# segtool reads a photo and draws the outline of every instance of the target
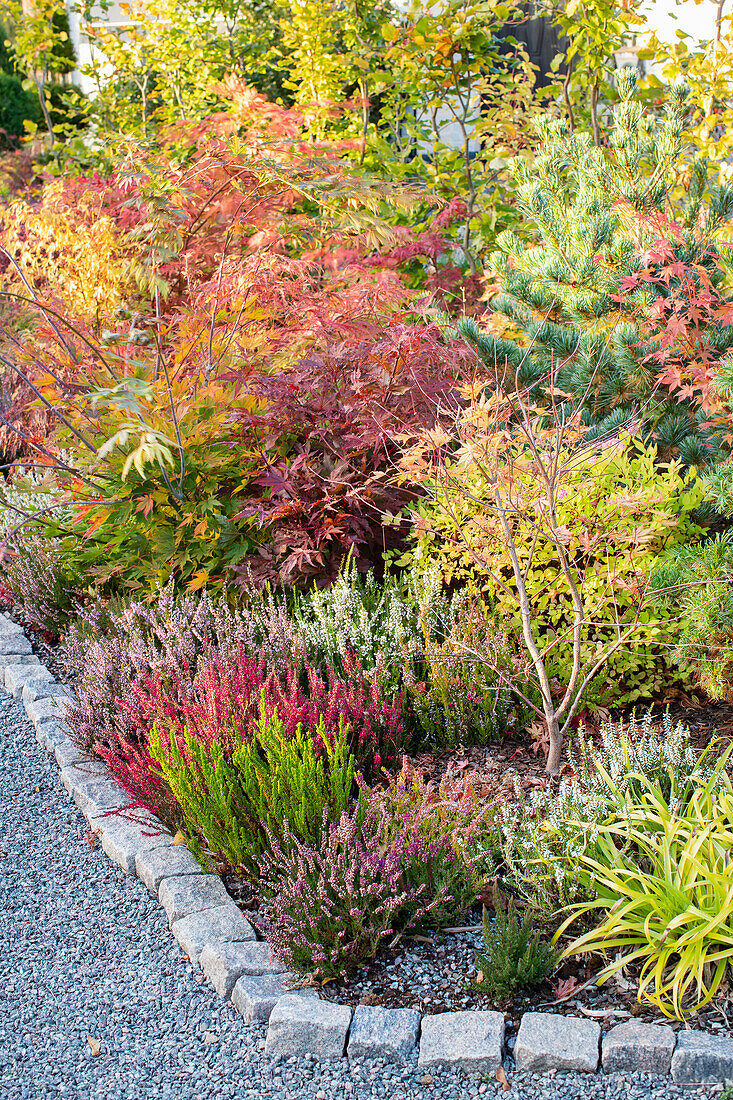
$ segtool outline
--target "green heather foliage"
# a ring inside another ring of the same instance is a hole
[[[258,880],[260,854],[269,847],[268,837],[296,836],[305,843],[317,843],[325,822],[337,820],[348,808],[355,777],[354,757],[348,752],[348,729],[342,726],[331,742],[321,722],[315,737],[298,727],[292,737],[287,737],[276,712],[268,719],[263,698],[260,720],[253,740],[238,745],[229,761],[221,744],[199,742],[186,731],[182,746],[173,734],[165,745],[156,727],[149,736],[150,751],[181,808],[183,827],[194,851],[221,866]]]
[[[348,728],[342,727],[331,743],[321,722],[315,738],[298,727],[293,737],[287,737],[277,713],[268,718],[263,703],[260,721],[254,737],[237,748],[229,761],[224,748],[216,742],[206,745],[186,733],[181,747],[173,734],[165,743],[155,727],[149,739],[150,752],[180,807],[183,826],[192,848],[201,857],[213,859],[216,865],[259,879],[259,857],[267,847],[267,835],[283,837],[283,829],[307,843],[317,843],[323,821],[337,820],[348,808],[354,780],[354,761],[348,749]]]
[[[575,907],[556,935],[560,935],[581,916],[601,914],[600,923],[567,946],[566,956],[595,950],[611,954],[612,960],[601,974],[602,981],[629,964],[641,964],[638,1001],[652,1003],[667,1016],[680,1019],[711,1001],[730,972],[733,961],[733,891],[730,886],[733,863],[733,789],[726,773],[717,773],[692,792],[690,800],[682,807],[673,807],[657,782],[639,776],[640,796],[628,804],[625,815],[600,829],[592,851],[581,856],[582,873],[597,896]],[[722,758],[726,764],[732,752],[730,746]]]
[[[485,907],[483,915],[483,932],[486,951],[476,956],[477,977],[477,987],[481,992],[499,1000],[509,997],[519,989],[528,988],[539,984],[553,973],[559,960],[559,955],[533,926],[531,913],[527,912],[522,917],[517,913],[513,898],[505,899],[499,891],[494,890],[495,916],[491,918]]]

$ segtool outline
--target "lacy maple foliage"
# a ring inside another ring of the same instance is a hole
[[[58,467],[59,482],[76,515],[74,527],[60,532],[84,572],[103,585],[152,587],[172,575],[190,587],[221,583],[233,574],[293,584],[313,575],[327,581],[350,551],[364,565],[381,562],[381,552],[401,538],[401,525],[384,525],[382,516],[399,514],[411,498],[392,481],[393,434],[427,427],[450,394],[467,354],[426,318],[439,291],[446,297],[457,278],[450,256],[450,225],[465,212],[459,202],[439,212],[427,235],[385,220],[390,211],[399,222],[416,198],[408,189],[355,175],[340,146],[306,141],[301,115],[232,80],[226,87],[231,109],[194,124],[171,126],[155,149],[135,149],[111,176],[56,182],[38,206],[17,202],[0,238],[8,259],[3,284],[26,301],[35,317],[27,332],[7,334],[10,359],[46,408],[55,410],[54,443],[74,456],[69,468]],[[70,211],[81,242],[73,253],[67,249]],[[106,285],[111,312],[90,287]],[[66,293],[69,263],[74,265],[73,293]],[[107,282],[99,283],[99,265],[107,268]]]

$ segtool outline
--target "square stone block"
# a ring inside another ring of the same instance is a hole
[[[60,778],[63,786],[72,797],[76,788],[81,789],[91,784],[100,782],[107,774],[105,765],[100,761],[95,759],[90,762],[78,762],[67,766],[60,771]]]
[[[316,997],[310,997],[299,994],[286,994],[277,1002],[270,1015],[265,1051],[273,1058],[300,1057],[310,1054],[323,1061],[336,1060],[343,1057],[352,1013],[350,1007],[331,1003]]]
[[[10,663],[0,662],[0,668],[4,668],[3,678],[6,691],[16,699],[20,698],[24,684],[29,680],[42,679],[48,680],[53,678],[50,672],[41,666],[39,659],[33,654],[25,656],[20,656],[7,659]]]
[[[671,1062],[672,1079],[676,1084],[685,1085],[707,1084],[712,1085],[733,1086],[733,1039],[697,1031],[680,1031],[677,1037],[677,1044]]]
[[[28,655],[33,652],[31,643],[22,631],[8,634],[0,634],[0,657],[5,657],[17,655]]]
[[[72,699],[70,688],[63,683],[48,681],[29,681],[24,684],[21,696],[22,703],[25,708],[31,703],[41,699],[62,698],[68,700]]]
[[[215,875],[196,874],[185,876],[167,878],[162,881],[159,890],[159,899],[166,912],[170,925],[181,918],[200,911],[231,902],[221,879]]]
[[[348,1056],[404,1062],[411,1058],[416,1052],[421,1019],[419,1011],[408,1009],[391,1009],[379,1006],[358,1005],[355,1009],[349,1034],[348,1047]]]
[[[669,1073],[676,1040],[675,1033],[671,1027],[663,1025],[654,1025],[636,1021],[627,1021],[616,1026],[603,1038],[602,1049],[602,1065],[606,1073],[619,1072],[624,1073],[639,1072],[665,1075]]]
[[[152,848],[159,849],[172,844],[172,838],[153,815],[141,809],[127,810],[124,815],[112,813],[90,819],[90,828],[101,836],[101,845],[108,857],[118,864],[125,873],[134,874],[137,854]]]
[[[282,974],[286,969],[282,963],[273,956],[268,944],[261,942],[223,942],[207,944],[202,950],[199,960],[200,967],[219,995],[229,998],[238,979],[243,975]]]
[[[38,723],[45,719],[51,719],[62,722],[66,704],[65,697],[60,696],[55,698],[51,697],[39,698],[29,703],[26,707],[26,713],[30,721],[38,728]],[[28,686],[27,682],[24,688]]]
[[[502,1064],[504,1033],[504,1014],[494,1011],[480,1011],[476,1010],[442,1013],[423,1017],[418,1061],[418,1065],[425,1068],[436,1067],[459,1068],[467,1072],[492,1073]]]
[[[56,746],[62,743],[68,739],[65,731],[59,722],[55,720],[43,720],[36,725],[36,739],[40,745],[50,753],[55,754]]]
[[[74,744],[66,735],[61,732],[58,742],[54,746],[54,755],[61,770],[73,764],[90,763],[93,759],[86,754]]]
[[[183,951],[194,964],[199,962],[200,956],[206,946],[224,942],[255,941],[255,931],[232,900],[228,899],[225,904],[193,913],[174,922],[171,927],[172,934]]]
[[[3,612],[0,616],[0,634],[7,637],[14,634],[24,634],[22,626],[11,619]]]
[[[186,845],[172,844],[167,847],[161,846],[153,850],[141,851],[136,861],[136,871],[138,876],[152,894],[158,895],[159,888],[163,880],[172,877],[198,875],[202,873],[200,867]]]
[[[100,775],[97,780],[91,779],[85,783],[80,783],[74,786],[72,797],[77,807],[89,821],[128,807],[130,803],[130,796],[111,778]]]
[[[592,1020],[554,1014],[528,1012],[523,1016],[515,1045],[514,1056],[517,1070],[538,1073],[554,1070],[567,1070],[592,1073],[597,1071],[599,1059],[600,1025]]]
[[[299,997],[318,998],[316,989],[307,988],[292,990],[291,983],[298,979],[293,975],[286,972],[281,974],[270,973],[257,976],[245,974],[240,977],[234,986],[231,996],[232,1004],[248,1024],[268,1022],[274,1007],[281,998],[289,993],[296,992]]]

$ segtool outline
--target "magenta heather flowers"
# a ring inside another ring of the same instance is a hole
[[[276,955],[297,973],[312,974],[319,982],[344,976],[373,958],[383,940],[420,922],[446,900],[446,890],[432,891],[426,880],[414,885],[416,864],[425,860],[428,844],[420,834],[408,828],[385,845],[384,824],[379,814],[361,800],[354,812],[328,828],[325,819],[319,846],[304,844],[288,830],[281,843],[270,835],[270,851],[261,856],[261,882],[270,896],[264,908],[266,937]]]

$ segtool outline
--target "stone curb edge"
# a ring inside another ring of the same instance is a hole
[[[129,798],[100,762],[77,749],[63,727],[64,709],[73,696],[32,653],[31,644],[20,626],[0,612],[0,683],[7,693],[20,700],[41,745],[57,759],[62,784],[85,817],[105,853],[126,873],[137,875],[164,908],[173,936],[194,965],[198,965],[219,996],[229,999],[247,1023],[268,1023],[265,1052],[276,1059],[309,1054],[325,1061],[345,1057],[406,1062],[416,1057],[420,1069],[456,1068],[471,1073],[493,1073],[501,1066],[504,1053],[504,1015],[492,1010],[457,1011],[422,1017],[416,1010],[359,1005],[356,1009],[321,999],[313,988],[296,988],[297,976],[288,974],[230,898],[218,876],[203,873],[187,848],[176,844],[164,826],[149,811],[129,808]],[[600,1025],[591,1019],[528,1011],[522,1018],[513,1053],[517,1070],[535,1074],[562,1071],[670,1074],[676,1085],[733,1085],[733,1039],[697,1031],[674,1032],[671,1027],[630,1021],[616,1025],[602,1038]]]

